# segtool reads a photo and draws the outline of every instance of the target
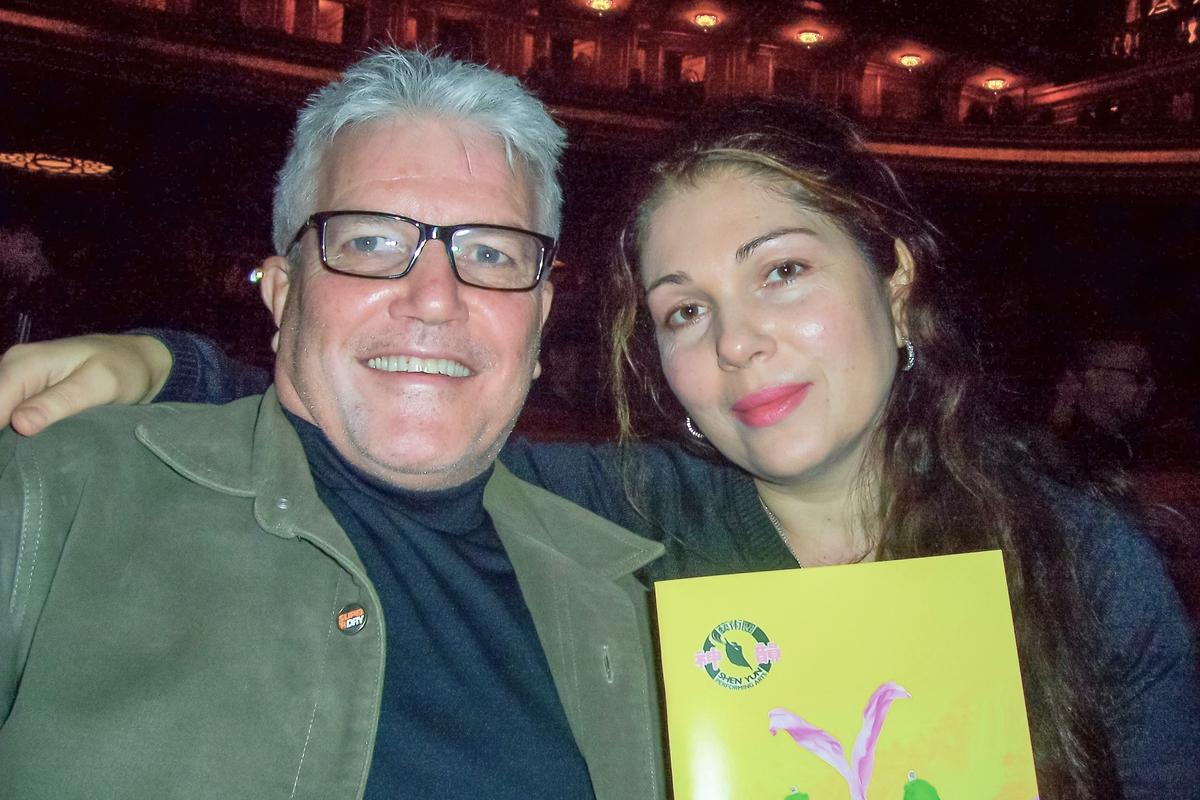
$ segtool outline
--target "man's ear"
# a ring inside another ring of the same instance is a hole
[[[908,319],[907,312],[909,295],[915,275],[915,263],[912,253],[902,240],[896,238],[894,245],[896,267],[887,282],[891,312],[894,323],[894,330],[897,348],[904,346],[904,340],[908,338]]]
[[[547,279],[539,290],[535,290],[541,292],[541,318],[539,326],[539,338],[548,318],[552,304],[554,291],[554,287],[550,280]],[[536,380],[542,373],[542,367],[539,359],[535,363],[532,378]]]
[[[289,265],[285,258],[278,256],[270,256],[264,260],[260,269],[262,276],[259,282],[260,294],[265,305],[272,315],[276,328],[276,332],[272,339],[272,349],[278,352],[279,330],[290,286]]]

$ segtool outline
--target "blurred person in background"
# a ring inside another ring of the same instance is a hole
[[[14,344],[31,341],[37,333],[34,326],[45,327],[49,310],[44,303],[48,284],[53,274],[40,237],[28,226],[0,227],[0,348],[6,348]]]
[[[1121,331],[1080,341],[1071,351],[1071,360],[1057,383],[1050,423],[1061,450],[1062,468],[1079,482],[1145,519],[1147,530],[1159,550],[1196,629],[1200,631],[1200,464],[1196,463],[1200,445],[1194,423],[1182,417],[1163,417],[1155,402],[1159,387],[1147,341],[1135,332]]]
[[[1067,457],[1085,479],[1121,488],[1127,481],[1127,471],[1147,455],[1141,448],[1144,427],[1148,420],[1156,385],[1150,351],[1142,340],[1130,334],[1085,340],[1075,348],[1074,354],[1055,387],[1056,395],[1050,425],[1065,447]]]

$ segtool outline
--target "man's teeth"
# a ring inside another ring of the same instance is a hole
[[[420,373],[445,375],[451,377],[467,377],[471,374],[469,369],[460,363],[447,359],[427,359],[410,356],[371,357],[367,362],[368,367],[373,369],[390,372]]]

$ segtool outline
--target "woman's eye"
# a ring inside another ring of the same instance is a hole
[[[667,327],[672,328],[679,328],[694,323],[704,315],[704,308],[697,304],[689,303],[678,307],[668,315],[666,322]]]
[[[797,262],[788,261],[777,265],[770,270],[767,274],[765,283],[769,284],[776,283],[789,283],[802,275],[805,270],[805,266]]]

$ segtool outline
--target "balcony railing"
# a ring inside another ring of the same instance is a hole
[[[317,85],[355,58],[367,41],[367,4],[321,0],[119,0],[83,3],[72,0],[20,0],[8,3],[0,16],[25,13],[49,23],[27,26],[28,37],[52,37],[68,28],[79,37],[91,37],[99,48],[125,48],[143,53],[145,61],[169,57],[176,69],[211,69],[194,56],[195,67],[186,61],[201,45],[208,64],[219,65],[225,52],[232,63],[240,53],[315,68],[282,73]],[[1002,98],[975,102],[971,113],[959,121],[942,114],[910,121],[873,117],[858,120],[873,135],[908,141],[959,140],[999,146],[1022,142],[1055,146],[1081,142],[1103,147],[1143,147],[1150,142],[1167,146],[1194,143],[1200,134],[1197,91],[1200,60],[1186,57],[1161,66],[1192,77],[1191,89],[1181,89],[1180,77],[1173,73],[1160,82],[1146,65],[1132,70],[1126,87],[1119,76],[1033,91],[1029,96],[1030,107],[1022,109]],[[524,77],[531,88],[552,105],[605,112],[612,119],[658,118],[668,125],[681,114],[708,102],[705,82],[678,82],[661,89],[637,82],[625,87],[601,84],[550,71],[540,74],[535,70]],[[854,116],[854,103],[838,102],[840,109]],[[308,21],[301,25],[299,3],[305,4]],[[385,38],[391,31],[381,29],[374,33]],[[319,25],[323,8],[327,26]],[[154,49],[153,42],[168,44]]]

